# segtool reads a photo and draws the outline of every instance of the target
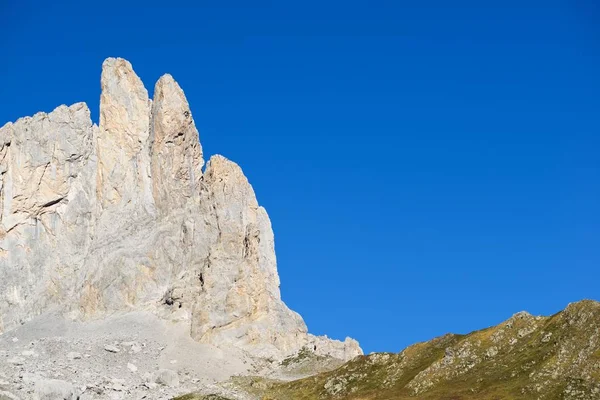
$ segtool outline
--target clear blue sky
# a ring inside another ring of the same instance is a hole
[[[522,309],[538,314],[552,314],[575,300],[600,297],[600,8],[594,0],[542,1],[293,2],[169,1],[35,2],[24,0],[0,0],[1,101],[0,124],[66,103],[87,101],[97,122],[101,63],[108,55],[128,58],[150,91],[160,75],[169,71],[186,91],[207,156],[218,152],[241,164],[273,221],[284,301],[304,316],[312,332],[342,338],[348,334],[358,339],[366,351],[398,351],[406,345],[448,332],[465,332],[496,324]]]

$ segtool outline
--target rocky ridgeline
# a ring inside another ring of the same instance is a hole
[[[350,400],[373,399],[402,400],[533,400],[600,400],[600,303],[587,300],[571,304],[564,310],[550,317],[533,316],[525,312],[518,313],[499,325],[464,335],[449,334],[426,342],[414,344],[398,354],[378,353],[357,357],[337,369],[291,382],[280,382],[258,378],[241,377],[235,380],[238,388],[243,388],[257,399],[278,400],[312,399],[317,400]],[[185,400],[202,400],[203,396],[189,395]]]
[[[169,74],[162,77],[156,83],[153,100],[127,60],[108,58],[102,65],[99,127],[92,123],[88,107],[83,103],[59,107],[53,111],[19,119],[0,128],[0,332],[8,332],[51,310],[74,321],[91,321],[117,313],[136,311],[149,312],[167,321],[177,321],[188,326],[189,335],[199,342],[218,346],[239,348],[254,356],[282,359],[302,348],[310,348],[317,354],[346,360],[362,353],[357,342],[348,338],[343,342],[310,335],[302,318],[281,301],[271,224],[265,209],[259,206],[252,188],[238,165],[221,156],[214,156],[204,165],[203,152],[189,106],[182,90]]]

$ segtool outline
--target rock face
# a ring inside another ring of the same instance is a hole
[[[362,353],[357,342],[351,339],[341,342],[310,335],[301,317],[281,301],[271,225],[266,211],[258,205],[254,191],[238,165],[221,156],[212,156],[204,169],[203,152],[188,103],[182,90],[169,74],[164,76],[156,83],[153,102],[128,61],[110,58],[104,62],[101,77],[100,126],[92,125],[89,109],[82,103],[19,119],[0,128],[0,332],[9,330],[48,310],[60,310],[72,318],[82,320],[102,317],[110,313],[137,310],[149,310],[164,318],[189,324],[192,337],[198,341],[217,345],[236,346],[259,356],[282,357],[307,346],[318,352],[346,360]]]

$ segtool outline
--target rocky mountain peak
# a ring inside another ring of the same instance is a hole
[[[61,106],[49,114],[41,113],[5,125],[0,130],[0,331],[7,331],[51,310],[78,321],[94,320],[118,313],[144,311],[187,326],[192,337],[198,341],[219,346],[234,346],[259,356],[282,358],[307,346],[317,353],[347,359],[362,353],[355,340],[342,342],[310,335],[301,317],[286,306],[281,300],[271,224],[265,208],[260,207],[252,187],[238,165],[221,156],[213,156],[204,169],[203,151],[189,105],[183,91],[171,75],[163,75],[156,84],[153,101],[128,60],[110,57],[102,64],[99,126],[93,125],[86,105]]]

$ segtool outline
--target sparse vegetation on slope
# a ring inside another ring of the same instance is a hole
[[[518,313],[500,325],[464,335],[448,335],[409,347],[399,354],[379,353],[357,357],[335,370],[292,382],[276,382],[258,378],[239,379],[236,383],[258,399],[267,400],[334,400],[338,399],[359,400],[403,400],[407,399],[430,400],[491,400],[532,399],[548,400],[569,399],[593,400],[600,399],[600,303],[593,301],[582,301],[568,306],[565,310],[550,317],[536,317],[524,312]]]

